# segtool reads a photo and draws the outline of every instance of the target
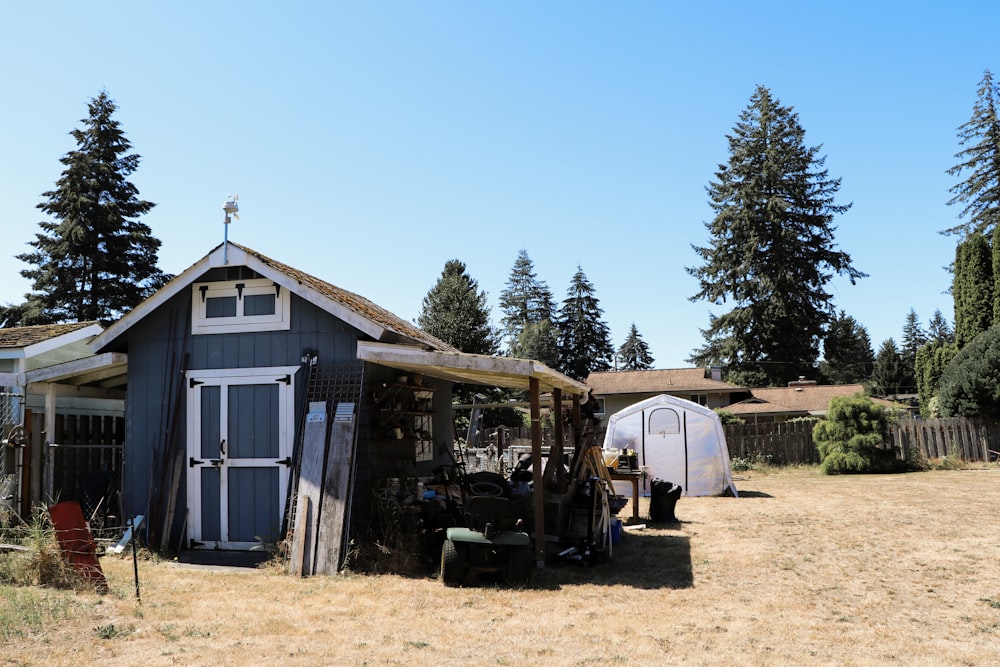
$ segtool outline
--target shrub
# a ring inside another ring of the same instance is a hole
[[[830,403],[826,419],[817,423],[812,432],[821,458],[820,469],[827,474],[876,473],[896,471],[902,467],[896,460],[894,451],[883,448],[884,437],[890,420],[889,414],[884,409],[862,394],[851,397],[836,397]]]
[[[1000,418],[1000,325],[996,325],[977,336],[964,347],[944,370],[940,380],[939,395],[942,416]]]

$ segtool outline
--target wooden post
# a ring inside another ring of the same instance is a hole
[[[45,503],[54,502],[54,466],[55,454],[52,447],[55,443],[57,418],[56,411],[56,386],[52,383],[46,383],[45,410],[45,438],[43,456],[44,461],[43,465],[45,477],[44,489],[42,498]]]
[[[544,489],[541,449],[541,435],[540,412],[539,385],[537,378],[531,376],[529,383],[530,417],[532,448],[533,494],[535,535],[535,545],[536,565],[538,569],[543,569],[545,564],[545,552]]]
[[[553,409],[553,422],[554,430],[553,437],[554,441],[550,453],[550,458],[557,457],[555,464],[555,480],[558,488],[561,493],[565,492],[566,486],[566,479],[565,468],[563,460],[564,456],[564,438],[562,416],[562,393],[560,388],[554,388],[552,392]]]

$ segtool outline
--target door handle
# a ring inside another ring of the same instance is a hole
[[[224,456],[226,453],[226,439],[222,439],[220,443],[220,454]]]

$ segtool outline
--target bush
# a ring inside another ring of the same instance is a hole
[[[894,451],[883,448],[884,438],[890,418],[886,410],[861,393],[851,397],[836,397],[830,403],[826,419],[816,424],[812,432],[821,458],[820,469],[826,474],[879,473],[898,471],[903,467],[896,459]]]
[[[982,417],[1000,419],[1000,325],[995,325],[972,340],[956,355],[944,370],[940,380],[939,393],[941,415],[947,417]]]

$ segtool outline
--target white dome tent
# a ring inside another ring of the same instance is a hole
[[[649,489],[648,481],[657,478],[682,486],[684,495],[693,496],[738,495],[733,482],[727,445],[719,416],[711,410],[696,403],[666,394],[662,394],[634,404],[609,417],[603,447],[606,452],[634,450],[638,466],[646,471],[645,494]]]

